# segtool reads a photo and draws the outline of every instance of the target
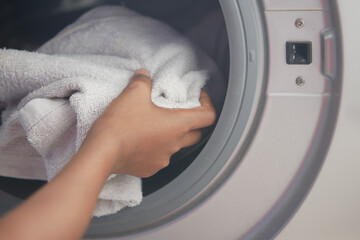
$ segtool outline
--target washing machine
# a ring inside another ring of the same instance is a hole
[[[140,206],[125,209],[116,214],[92,219],[84,238],[89,239],[277,239],[358,239],[360,235],[358,224],[360,220],[360,178],[356,172],[359,168],[360,152],[358,146],[360,142],[360,76],[357,72],[357,56],[360,52],[356,16],[356,10],[360,8],[360,2],[353,0],[196,0],[172,1],[168,0],[88,1],[82,0],[20,1],[4,1],[0,11],[2,18],[0,42],[1,46],[33,50],[88,9],[103,4],[121,4],[142,13],[166,22],[195,42],[216,61],[226,79],[227,89],[225,103],[210,137],[194,149],[175,155],[169,167],[143,182],[144,199]],[[0,209],[3,213],[16,206],[45,182],[39,181],[15,179],[0,177]]]

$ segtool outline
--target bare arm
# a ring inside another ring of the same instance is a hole
[[[208,95],[202,91],[201,100],[202,106],[191,110],[178,109],[167,109],[158,107],[153,104],[150,97],[151,85],[148,72],[144,70],[138,70],[135,74],[132,81],[128,86],[108,107],[104,113],[94,124],[78,152],[74,157],[55,178],[18,207],[0,219],[0,233],[1,239],[62,239],[79,239],[85,231],[89,222],[99,194],[103,185],[110,174],[115,173],[128,174],[141,177],[149,177],[168,165],[170,156],[181,148],[192,145],[199,141],[201,134],[199,129],[213,124],[216,117],[215,112]]]

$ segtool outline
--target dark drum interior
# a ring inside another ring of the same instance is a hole
[[[45,42],[66,26],[74,21],[83,13],[94,7],[105,4],[122,5],[148,16],[158,19],[165,22],[188,37],[214,59],[227,82],[229,71],[229,49],[226,29],[224,20],[220,6],[217,0],[126,0],[122,1],[108,0],[91,1],[83,0],[31,0],[2,0],[0,4],[0,47],[29,50],[34,51]],[[211,128],[200,143],[193,147],[184,149],[173,155],[169,166],[150,178],[143,179],[143,191],[144,197],[164,186],[175,178],[190,165],[201,151],[209,136]],[[0,189],[12,195],[22,199],[26,198],[46,182],[35,180],[28,180],[0,177]]]

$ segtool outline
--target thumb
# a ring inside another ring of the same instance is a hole
[[[124,92],[130,92],[134,91],[138,93],[136,94],[141,94],[141,96],[149,96],[149,98],[151,94],[152,82],[150,77],[150,73],[148,70],[144,69],[139,69],[134,72],[134,73],[130,80],[129,84],[128,85],[124,90]]]
[[[132,83],[132,82],[140,79],[141,80],[146,80],[144,81],[150,80],[150,82],[151,84],[150,73],[148,70],[144,69],[139,69],[137,70],[136,70],[130,80],[130,83]]]

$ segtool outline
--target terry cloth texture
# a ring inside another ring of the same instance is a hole
[[[152,100],[158,106],[170,108],[193,108],[200,105],[199,96],[202,87],[207,83],[205,88],[212,97],[217,108],[222,105],[225,89],[219,72],[214,62],[178,33],[165,24],[151,18],[142,16],[128,9],[117,6],[102,6],[94,9],[86,13],[75,22],[64,29],[35,52],[0,49],[0,102],[5,103],[6,108],[2,115],[2,124],[0,128],[0,175],[19,178],[51,180],[73,156],[79,148],[91,126],[113,99],[118,96],[127,85],[134,71],[140,68],[144,68],[150,71],[153,83]],[[127,206],[136,206],[142,201],[141,180],[137,177],[125,175],[113,175],[106,182],[100,194],[94,216],[101,216],[114,213]]]

